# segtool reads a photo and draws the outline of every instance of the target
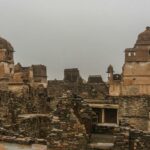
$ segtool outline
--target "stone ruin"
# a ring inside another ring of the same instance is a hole
[[[24,96],[19,97],[11,92],[7,92],[1,91],[0,94],[0,106],[1,104],[0,117],[1,120],[0,125],[0,141],[11,142],[26,144],[35,144],[33,143],[46,144],[51,149],[77,150],[77,149],[86,150],[89,136],[86,131],[84,124],[80,122],[83,117],[78,118],[75,113],[81,114],[78,112],[81,108],[77,110],[75,109],[76,101],[73,96],[63,95],[63,97],[59,98],[55,109],[51,109],[50,106],[51,99],[47,96],[44,89],[39,90],[31,92],[29,95],[27,94]],[[89,107],[85,109],[91,109]]]
[[[83,150],[87,149],[87,140],[88,136],[85,129],[84,125],[82,125],[77,117],[74,113],[74,109],[73,109],[71,101],[65,96],[63,96],[59,101],[56,109],[53,113],[51,124],[52,127],[51,132],[48,137],[49,141],[49,146],[51,149],[60,148],[58,149],[71,150],[69,149],[75,150],[79,149]]]
[[[54,79],[56,80],[49,80],[48,82],[47,91],[48,89],[48,94],[53,97],[57,99],[57,97],[60,97],[63,93],[68,91],[68,90],[77,95],[79,95],[84,98],[99,99],[103,98],[104,96],[108,95],[108,87],[107,83],[105,83],[100,75],[90,75],[87,82],[83,80],[78,69],[77,68],[73,68],[71,69],[65,69],[64,72],[64,80],[60,80]]]
[[[87,82],[82,78],[78,68],[64,69],[64,80],[51,80],[47,81],[47,73],[45,65],[32,65],[28,67],[23,67],[20,63],[14,64],[14,60],[13,56],[14,50],[10,43],[4,39],[0,37],[0,141],[11,142],[23,144],[43,144],[47,146],[49,150],[103,150],[150,150],[150,114],[149,77],[149,71],[147,68],[149,67],[150,53],[149,47],[150,43],[150,29],[148,26],[145,31],[139,35],[136,43],[133,48],[125,50],[125,62],[122,74],[115,73],[112,65],[109,66],[107,71],[108,75],[108,83],[104,82],[100,75],[90,75]]]

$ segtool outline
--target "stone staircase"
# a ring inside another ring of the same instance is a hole
[[[106,134],[108,135],[104,134],[92,134],[90,142],[89,146],[88,144],[88,149],[91,150],[112,150],[114,146],[114,137],[115,136],[111,135]]]

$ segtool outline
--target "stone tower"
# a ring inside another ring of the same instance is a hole
[[[10,43],[6,40],[2,38],[0,38],[0,81],[9,81],[14,72],[14,61],[13,56],[14,50]]]
[[[64,80],[65,82],[76,83],[81,83],[82,81],[82,77],[81,79],[80,73],[78,69],[79,68],[72,68],[70,69],[65,69],[64,72]]]
[[[121,80],[119,82],[113,81],[110,86],[110,90],[109,91],[110,95],[116,96],[123,95],[150,95],[150,27],[146,27],[145,31],[139,34],[136,42],[133,48],[127,48],[125,51],[125,63],[124,63],[121,76]]]

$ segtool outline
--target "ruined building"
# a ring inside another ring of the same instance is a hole
[[[149,79],[150,75],[150,27],[147,27],[145,31],[139,35],[136,43],[133,48],[125,50],[125,61],[122,72],[121,74],[115,74],[112,64],[109,66],[107,71],[109,82],[105,83],[100,75],[89,75],[87,83],[82,77],[78,68],[64,69],[64,78],[61,80],[49,80],[47,84],[47,73],[45,65],[33,65],[26,67],[23,66],[19,63],[15,64],[13,54],[14,54],[14,50],[10,43],[0,37],[0,141],[13,142],[21,142],[30,144],[35,143],[40,143],[45,144],[52,150],[58,149],[70,150],[91,150],[102,149],[105,144],[105,149],[120,150],[140,150],[142,149],[149,150],[150,146],[149,142],[150,138],[150,133],[145,131],[150,131],[150,83]],[[18,93],[24,93],[19,95]]]
[[[110,84],[109,93],[112,96],[122,96],[129,95],[127,96],[136,95],[150,95],[150,79],[149,81],[150,75],[150,27],[147,27],[145,31],[139,34],[136,42],[133,48],[127,48],[125,51],[125,62],[122,68],[122,72],[120,76],[120,74],[114,74],[114,71],[112,66],[110,66],[108,67],[109,83]]]
[[[112,127],[119,126],[124,123],[137,129],[146,131],[150,131],[150,94],[150,70],[149,72],[150,66],[150,27],[147,27],[145,31],[139,35],[135,45],[133,48],[127,49],[125,51],[125,62],[123,66],[121,74],[115,74],[112,64],[107,68],[108,78],[109,92],[108,97],[93,99],[85,99],[93,110],[97,115],[98,119],[97,120],[96,126],[100,127]]]
[[[36,86],[43,85],[45,88],[47,85],[47,74],[46,67],[43,65],[33,65],[28,67],[24,67],[19,63],[15,65],[14,60],[14,56],[13,58],[14,53],[14,49],[10,43],[6,40],[2,38],[0,38],[0,89],[3,90],[10,90],[15,92],[19,92],[23,90],[24,89],[28,89],[30,85],[32,87],[38,87]]]
[[[78,69],[76,68],[72,68],[70,69],[65,69],[64,72],[64,79],[62,80],[56,80],[58,79],[53,80],[49,80],[48,83],[48,90],[49,96],[59,97],[60,96],[65,92],[69,90],[70,91],[75,94],[82,96],[84,98],[92,98],[94,99],[103,97],[103,95],[107,95],[108,93],[108,88],[106,83],[105,83],[100,75],[90,75],[87,82],[83,80]]]
[[[76,83],[79,82],[77,83],[82,82],[82,77],[81,79],[80,73],[78,69],[79,68],[72,68],[70,69],[65,69],[64,72],[64,81],[67,82]]]

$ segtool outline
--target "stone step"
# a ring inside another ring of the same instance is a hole
[[[33,144],[32,146],[32,150],[47,150],[47,146],[45,145],[37,144]]]
[[[113,146],[114,148],[114,143],[90,143],[92,144],[88,144],[90,145],[88,146],[90,150],[112,150]]]

